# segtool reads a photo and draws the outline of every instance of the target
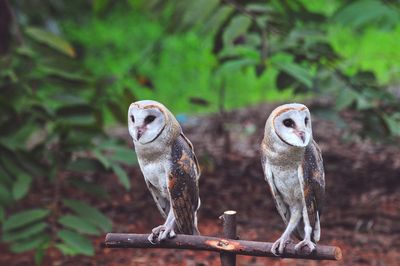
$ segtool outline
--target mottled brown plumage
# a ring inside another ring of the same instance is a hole
[[[315,249],[315,244],[320,238],[320,223],[319,219],[321,214],[325,187],[323,163],[320,150],[312,137],[311,117],[307,107],[300,104],[286,104],[275,109],[269,117],[266,123],[264,137],[261,147],[262,155],[262,163],[267,181],[278,211],[287,226],[285,231],[279,239],[274,243],[272,250],[275,254],[282,253],[286,244],[293,232],[302,241],[295,247],[300,248],[306,246],[311,250]]]
[[[197,223],[197,211],[200,205],[198,186],[198,180],[200,173],[199,166],[191,142],[185,137],[179,124],[170,111],[163,105],[154,101],[140,101],[132,104],[129,109],[128,114],[129,131],[134,143],[139,163],[147,185],[162,215],[166,220],[164,224],[153,229],[149,239],[152,242],[159,242],[169,237],[173,237],[176,233],[191,234],[198,234]]]
[[[188,234],[198,234],[197,228],[195,225],[195,218],[194,216],[199,204],[198,176],[200,172],[197,160],[193,150],[192,145],[188,139],[182,134],[174,141],[172,148],[172,157],[171,166],[169,174],[168,187],[170,194],[172,204],[176,219],[177,228],[179,233]]]

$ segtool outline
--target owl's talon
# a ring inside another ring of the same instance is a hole
[[[174,230],[170,230],[172,231],[169,233],[169,238],[171,238],[171,239],[175,237],[176,235],[175,231]]]
[[[159,234],[158,239],[159,242],[161,242],[169,238],[172,238],[176,236],[176,235],[173,229],[173,226],[166,226],[164,231],[163,232]]]
[[[166,225],[161,225],[159,226],[158,226],[152,229],[152,233],[156,235],[158,235],[163,231],[164,231],[166,227],[164,226]]]
[[[284,250],[287,244],[291,242],[292,241],[288,238],[282,237],[275,241],[274,244],[272,246],[271,251],[275,256],[279,256],[279,255],[284,253]]]
[[[305,240],[303,240],[297,244],[296,243],[295,249],[296,251],[300,251],[301,250],[305,247],[308,247],[309,251],[309,252],[306,253],[311,254],[316,248],[316,246],[312,241],[304,239]]]
[[[156,238],[156,237],[152,232],[148,237],[149,242],[154,245],[158,243],[157,242],[153,240],[157,239]]]
[[[160,242],[159,239],[161,234],[166,230],[166,226],[165,225],[161,225],[152,229],[152,233],[149,235],[148,239],[150,243],[155,244],[156,244]]]

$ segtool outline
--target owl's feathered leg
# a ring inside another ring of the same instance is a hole
[[[308,247],[310,251],[310,253],[314,251],[316,247],[315,242],[314,244],[311,240],[311,233],[313,229],[312,228],[310,224],[309,218],[306,206],[303,207],[303,211],[304,231],[304,239],[295,246],[295,250],[300,250],[304,247]]]
[[[153,244],[159,243],[160,242],[168,238],[172,238],[176,236],[176,234],[174,230],[175,226],[175,217],[173,212],[171,208],[170,210],[166,220],[164,224],[159,226],[152,229],[152,233],[149,235],[148,240]]]
[[[286,246],[290,241],[290,236],[293,231],[296,227],[301,218],[301,213],[299,209],[297,208],[291,208],[290,213],[291,211],[290,219],[288,224],[284,232],[278,240],[276,240],[272,246],[271,251],[274,255],[278,256],[278,255],[283,253]]]
[[[315,227],[313,233],[313,240],[314,238],[315,242],[318,242],[320,239],[321,229],[320,225],[319,212],[317,212],[316,219],[317,219],[315,225]]]

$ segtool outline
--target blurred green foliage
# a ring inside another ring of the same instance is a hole
[[[90,241],[84,235],[99,235],[111,230],[111,221],[94,207],[84,202],[73,199],[75,195],[65,195],[64,189],[77,190],[77,194],[87,193],[94,196],[107,197],[107,191],[94,183],[99,172],[114,172],[126,189],[130,189],[130,181],[120,164],[134,164],[135,160],[132,151],[116,140],[109,140],[103,129],[104,120],[103,108],[107,101],[102,100],[105,93],[94,78],[75,58],[75,49],[61,37],[39,28],[29,26],[20,28],[20,44],[10,48],[7,54],[0,56],[0,114],[0,221],[2,225],[1,240],[10,244],[10,249],[17,253],[35,249],[35,261],[39,264],[47,248],[54,246],[65,254],[72,255],[80,254],[93,255],[94,249]],[[17,208],[11,215],[6,209],[15,207],[17,202],[25,198],[34,185],[37,189],[44,183],[50,183],[53,197],[43,201],[39,206],[32,206],[25,209]]]
[[[358,134],[387,140],[400,136],[400,85],[399,72],[400,12],[398,3],[378,0],[340,1],[283,0],[257,1],[209,0],[187,1],[136,0],[124,1],[95,0],[80,2],[22,0],[11,3],[17,23],[12,26],[13,40],[1,40],[1,47],[10,45],[8,52],[0,57],[0,185],[0,221],[2,225],[2,241],[9,243],[12,251],[36,250],[36,263],[40,262],[47,248],[54,246],[67,255],[93,255],[94,249],[87,237],[111,230],[111,221],[92,205],[63,194],[65,188],[74,187],[92,197],[107,197],[107,189],[96,184],[96,174],[114,172],[127,190],[130,186],[129,179],[122,166],[135,163],[132,151],[105,134],[105,127],[126,121],[126,111],[130,103],[138,99],[155,99],[164,103],[175,112],[194,113],[215,112],[254,104],[264,101],[295,101],[310,97],[325,97],[335,104],[323,112],[339,123],[343,123],[339,115],[342,110],[356,110],[355,122],[360,123]],[[24,209],[16,203],[31,193],[31,188],[47,182],[51,184],[55,197],[40,205]]]
[[[186,15],[182,16],[182,22],[175,22],[173,17],[177,7],[173,1],[167,2],[158,14],[153,13],[149,2],[143,1],[129,8],[117,6],[113,7],[113,11],[100,16],[91,15],[84,27],[74,21],[68,21],[62,24],[64,30],[67,35],[78,47],[82,47],[82,59],[87,67],[97,75],[115,81],[109,86],[110,96],[116,98],[127,89],[134,91],[136,97],[142,99],[148,98],[155,99],[168,104],[169,108],[176,112],[214,112],[218,110],[221,82],[223,78],[226,93],[225,107],[229,109],[267,100],[289,99],[290,92],[280,93],[274,85],[274,79],[277,73],[272,69],[268,70],[261,77],[257,77],[252,67],[258,60],[258,53],[254,44],[252,50],[244,47],[241,52],[247,58],[228,64],[223,68],[219,68],[219,57],[213,53],[214,39],[218,25],[209,23],[204,25],[193,25],[195,19],[208,19],[195,7],[189,6]],[[234,10],[224,7],[211,20],[221,25],[223,18]],[[231,35],[226,34],[225,39],[231,43],[236,34],[241,34],[233,24],[231,28]],[[227,50],[223,52],[223,56],[230,57],[233,51]],[[196,99],[203,99],[208,104],[198,105]],[[207,4],[199,6],[212,11]],[[214,7],[219,2],[214,0]],[[231,49],[237,50],[236,46]]]
[[[173,111],[196,113],[235,108],[264,101],[295,101],[311,95],[318,95],[336,100],[336,107],[327,115],[340,124],[344,123],[337,112],[347,108],[354,109],[360,112],[361,130],[357,133],[369,137],[397,136],[399,131],[398,106],[399,68],[397,63],[400,57],[396,44],[399,40],[399,5],[378,1],[271,1],[267,2],[202,0],[194,2],[174,0],[166,1],[151,0],[147,1],[132,1],[116,4],[110,1],[102,1],[85,22],[67,19],[62,26],[67,35],[81,50],[83,63],[97,75],[115,81],[109,87],[110,97],[117,97],[126,90],[134,91],[137,98],[152,98],[168,104]],[[113,118],[107,115],[107,121],[112,122]]]

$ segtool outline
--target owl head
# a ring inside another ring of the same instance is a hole
[[[172,137],[177,134],[179,135],[180,127],[178,122],[169,110],[162,104],[158,102],[150,100],[141,100],[143,101],[138,101],[131,104],[128,111],[128,126],[129,132],[135,145],[137,144],[144,145],[149,144],[161,139],[165,140]]]
[[[273,111],[268,119],[267,123],[268,127],[271,127],[271,131],[274,132],[280,141],[287,145],[297,147],[306,147],[312,139],[312,133],[311,120],[310,113],[307,107],[302,104],[292,103],[279,106]]]

